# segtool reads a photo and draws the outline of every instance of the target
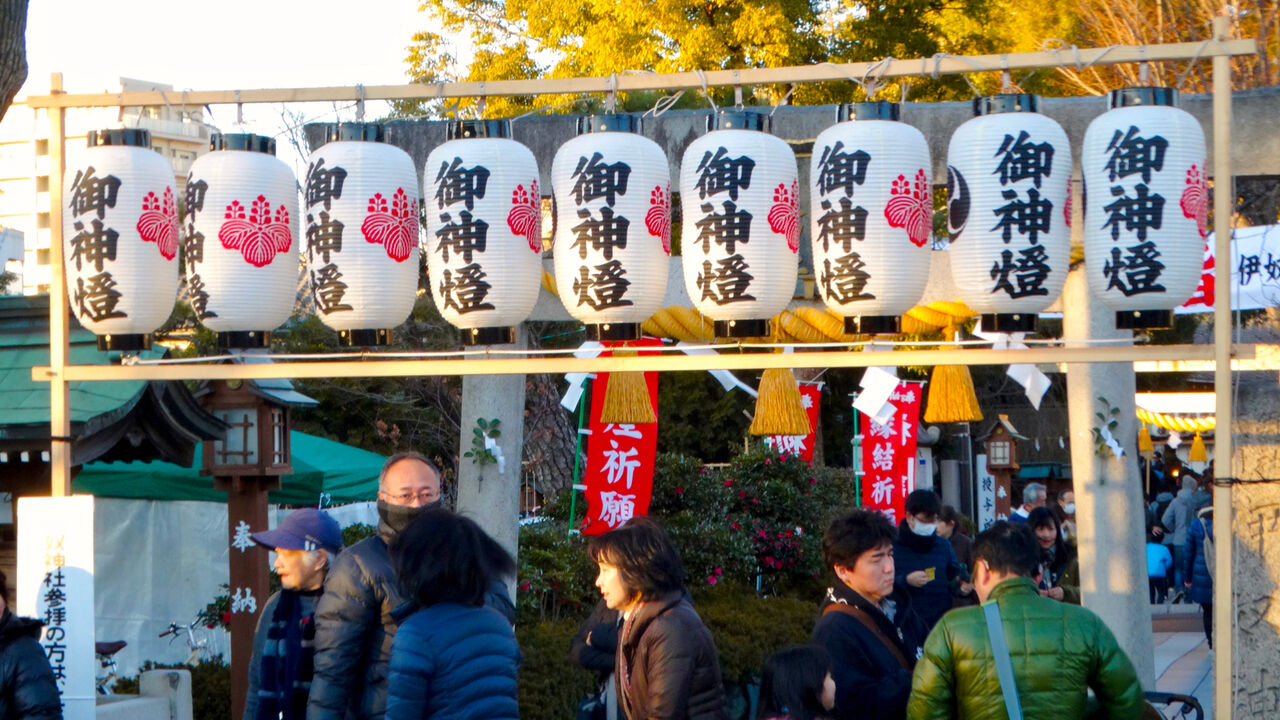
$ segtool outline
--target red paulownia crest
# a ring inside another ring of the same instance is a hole
[[[240,251],[247,262],[256,267],[263,267],[269,264],[278,253],[288,251],[292,243],[288,210],[283,203],[272,214],[271,203],[262,195],[258,195],[248,210],[236,199],[226,206],[225,220],[219,228],[218,237],[225,248]]]
[[[533,252],[540,253],[542,249],[540,195],[536,178],[530,184],[527,190],[524,185],[517,185],[512,194],[512,202],[513,206],[509,212],[507,220],[508,225],[514,234],[526,237],[530,248]]]
[[[377,193],[368,200],[368,214],[360,227],[368,243],[382,244],[389,257],[398,262],[403,262],[408,258],[417,241],[418,217],[417,200],[409,198],[403,188],[398,188],[391,199],[389,209],[387,200],[381,193]]]
[[[929,240],[932,228],[932,210],[931,195],[927,177],[923,169],[919,169],[912,180],[908,180],[902,173],[893,182],[890,190],[891,196],[885,207],[885,217],[891,227],[905,229],[909,240],[918,247],[923,247]]]
[[[794,253],[798,252],[799,242],[798,181],[794,181],[789,191],[784,182],[780,183],[774,191],[774,203],[767,216],[770,227],[773,232],[784,235],[787,241],[788,248]]]
[[[1203,171],[1193,164],[1188,171],[1185,182],[1187,186],[1181,197],[1180,204],[1185,218],[1196,220],[1198,230],[1202,238],[1207,236],[1207,219],[1208,199],[1206,181]]]
[[[661,238],[664,251],[667,255],[671,255],[671,201],[669,187],[655,186],[650,198],[650,208],[646,214],[645,219],[646,227],[650,235]]]
[[[179,226],[176,205],[172,189],[166,185],[162,199],[153,192],[148,192],[142,201],[142,212],[137,223],[136,228],[143,241],[156,243],[158,250],[166,260],[173,260],[177,254]]]

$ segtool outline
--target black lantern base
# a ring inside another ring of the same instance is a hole
[[[353,330],[339,330],[339,345],[343,347],[371,347],[384,346],[390,344],[393,338],[393,333],[391,329],[357,329]]]
[[[97,336],[97,343],[100,351],[138,351],[147,350],[152,347],[152,334],[110,334]]]
[[[270,331],[232,331],[228,332],[218,332],[216,336],[216,343],[218,347],[228,349],[262,349],[270,347],[271,335]]]
[[[513,327],[487,327],[479,328],[461,329],[461,345],[466,346],[513,344],[517,341],[517,329]]]
[[[879,316],[865,315],[867,316],[845,317],[844,322],[845,333],[858,335],[867,334],[873,335],[880,334],[897,334],[901,332],[899,316]]]
[[[982,314],[980,326],[983,332],[991,332],[1008,333],[1023,332],[1030,333],[1036,330],[1038,317],[1036,313],[1012,313],[1008,314]]]
[[[1137,310],[1135,311],[1116,311],[1115,316],[1115,325],[1116,329],[1139,330],[1164,329],[1171,327],[1173,323],[1173,310]]]
[[[744,320],[714,320],[714,337],[719,338],[749,338],[766,337],[771,334],[770,319],[748,319]]]
[[[602,324],[585,324],[586,337],[590,340],[597,341],[628,341],[637,340],[642,337],[642,328],[640,323],[604,323]]]

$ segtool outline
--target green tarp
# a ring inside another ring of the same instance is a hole
[[[385,456],[293,430],[291,434],[293,474],[282,478],[282,488],[269,493],[269,502],[283,505],[316,506],[323,492],[328,494],[327,503],[336,504],[375,500],[378,476]],[[105,497],[163,500],[196,500],[226,502],[226,492],[213,490],[211,477],[199,474],[203,456],[201,444],[195,448],[196,467],[188,468],[167,462],[99,463],[85,464],[73,482],[73,492]]]

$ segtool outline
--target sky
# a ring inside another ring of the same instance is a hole
[[[64,89],[69,92],[101,92],[116,88],[120,76],[169,84],[177,90],[224,90],[264,88],[406,84],[406,49],[414,32],[425,27],[429,17],[418,11],[418,0],[223,0],[218,3],[180,3],[169,0],[30,0],[27,28],[28,80],[19,96],[47,93],[51,72],[62,72]],[[237,129],[235,106],[214,106],[204,120],[224,130],[276,135],[284,127],[279,104],[244,105],[245,126]],[[334,121],[333,104],[290,105],[309,120]],[[365,117],[372,119],[386,113],[387,104],[369,102]],[[354,119],[354,108],[342,110],[341,120]],[[279,137],[282,157],[286,143]]]

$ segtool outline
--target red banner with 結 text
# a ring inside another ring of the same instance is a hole
[[[768,446],[775,448],[781,454],[790,454],[798,456],[807,463],[812,464],[815,448],[816,436],[819,420],[819,405],[823,383],[816,382],[812,383],[800,383],[799,388],[802,404],[809,419],[810,429],[808,435],[775,435],[766,437],[765,442]]]
[[[923,386],[918,383],[900,382],[890,396],[889,402],[897,408],[884,425],[876,422],[864,413],[861,419],[862,443],[861,447],[863,472],[861,487],[863,507],[880,511],[896,525],[903,517],[905,497],[913,490],[917,443],[916,431],[918,426],[923,390]]]
[[[646,516],[651,498],[656,452],[658,423],[636,424],[617,424],[601,422],[601,413],[610,374],[600,372],[592,382],[587,460],[584,482],[588,508],[581,532],[586,535],[598,535],[618,527],[634,516]],[[657,372],[645,372],[644,376],[653,408],[657,412],[658,376]]]

